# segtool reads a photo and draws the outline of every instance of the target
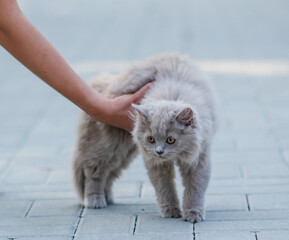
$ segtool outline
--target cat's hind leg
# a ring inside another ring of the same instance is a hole
[[[103,166],[97,166],[93,168],[85,168],[85,178],[84,205],[89,208],[103,208],[107,206],[107,204],[104,191],[107,175],[107,171],[106,171],[101,167]]]
[[[151,181],[155,189],[157,199],[160,209],[161,216],[165,218],[177,218],[181,217],[181,211],[180,211],[178,198],[176,192],[174,180],[174,166],[172,162],[164,162],[166,163],[156,164],[158,165],[145,163],[148,170],[148,174]]]

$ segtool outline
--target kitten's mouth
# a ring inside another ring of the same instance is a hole
[[[161,155],[155,154],[156,157],[161,160],[172,160],[171,156],[167,154],[165,155]]]

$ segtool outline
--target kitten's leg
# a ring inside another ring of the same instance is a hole
[[[166,162],[161,164],[155,165],[146,164],[148,170],[148,174],[151,181],[155,189],[157,199],[160,209],[161,216],[165,218],[177,218],[181,217],[181,211],[180,211],[178,198],[176,192],[174,180],[174,166],[172,162]]]
[[[107,173],[103,167],[99,166],[97,168],[96,166],[93,170],[90,168],[86,168],[85,171],[85,177],[86,175],[85,184],[85,194],[84,205],[89,208],[103,208],[107,205],[104,192],[105,182],[106,184]]]
[[[199,158],[198,164],[195,166],[190,166],[187,164],[180,162],[178,162],[183,180],[183,184],[185,188],[184,190],[183,203],[183,220],[188,221],[193,223],[202,221],[205,217],[205,192],[209,183],[210,173],[209,149],[208,149],[202,153]]]

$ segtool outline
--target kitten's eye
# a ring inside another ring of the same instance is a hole
[[[168,144],[172,144],[175,143],[176,139],[172,137],[168,137],[166,140],[166,141]]]
[[[148,142],[153,143],[155,143],[155,138],[152,136],[148,136],[147,138]]]

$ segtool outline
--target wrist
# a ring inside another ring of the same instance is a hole
[[[86,110],[85,110],[91,117],[98,121],[103,122],[108,122],[113,111],[111,108],[112,105],[111,100],[103,96],[96,91],[97,90],[92,89],[91,97],[89,98],[90,104],[89,103],[90,108]]]

